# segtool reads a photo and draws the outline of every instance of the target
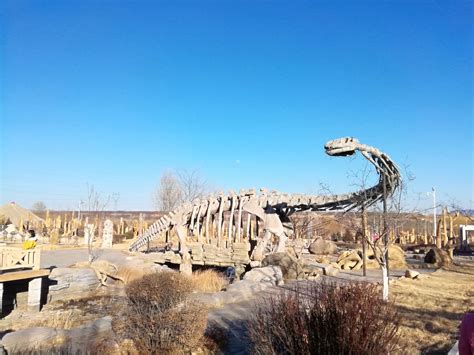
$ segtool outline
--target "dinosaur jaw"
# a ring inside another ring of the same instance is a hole
[[[346,138],[341,138],[330,141],[326,143],[324,147],[327,155],[334,156],[350,156],[355,154],[358,144],[358,140],[351,137],[344,137]]]

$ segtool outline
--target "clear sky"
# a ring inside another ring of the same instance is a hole
[[[385,151],[400,165],[407,165],[416,178],[410,185],[410,192],[423,194],[423,205],[430,205],[425,193],[435,185],[440,201],[455,201],[465,207],[473,207],[473,2],[469,1],[121,1],[2,1],[0,42],[1,202],[15,201],[27,207],[39,199],[52,209],[74,209],[86,193],[86,182],[105,194],[120,192],[119,209],[153,209],[152,193],[164,169],[198,169],[214,188],[229,189],[263,187],[290,192],[317,192],[320,183],[328,184],[335,193],[353,190],[348,172],[364,166],[362,159],[329,158],[322,149],[327,140],[349,135]]]

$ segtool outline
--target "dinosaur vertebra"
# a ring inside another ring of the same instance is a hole
[[[329,141],[325,146],[326,153],[331,156],[349,156],[354,154],[358,151],[375,166],[379,177],[378,183],[373,187],[360,191],[348,194],[323,196],[318,195],[286,194],[274,191],[268,192],[263,188],[258,195],[254,189],[248,190],[241,190],[239,194],[231,192],[227,195],[211,196],[205,199],[198,199],[190,203],[185,203],[162,217],[150,226],[130,247],[130,251],[136,251],[140,248],[146,246],[148,242],[173,229],[175,230],[180,241],[180,251],[184,263],[189,262],[190,257],[186,244],[186,237],[191,234],[196,237],[199,243],[209,244],[214,236],[218,247],[235,243],[240,243],[244,236],[248,240],[250,236],[251,222],[251,216],[257,216],[262,222],[264,235],[259,241],[252,254],[252,259],[257,260],[261,259],[267,243],[273,234],[278,237],[278,244],[275,251],[280,252],[285,251],[285,242],[292,232],[288,216],[293,213],[303,211],[346,211],[363,206],[370,206],[383,198],[384,188],[387,196],[391,195],[399,185],[401,179],[398,167],[388,156],[375,148],[359,143],[357,139],[347,137]],[[226,231],[223,229],[225,213],[229,215]],[[244,214],[248,214],[245,221]]]

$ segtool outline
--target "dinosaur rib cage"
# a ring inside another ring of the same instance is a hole
[[[130,247],[130,251],[136,251],[145,246],[152,240],[164,235],[172,229],[185,228],[187,236],[193,236],[199,244],[213,244],[219,247],[248,240],[258,229],[258,219],[266,218],[255,209],[256,205],[267,214],[276,213],[282,218],[296,212],[309,211],[323,212],[328,211],[349,211],[364,206],[368,207],[383,199],[384,188],[388,197],[397,189],[401,180],[400,172],[396,165],[388,156],[377,149],[360,143],[355,138],[341,138],[327,143],[325,147],[328,155],[339,156],[353,155],[358,150],[376,169],[380,181],[374,186],[357,192],[348,194],[323,196],[319,195],[287,194],[274,191],[268,192],[262,188],[258,195],[255,189],[247,190],[241,190],[239,194],[231,192],[227,195],[211,196],[205,199],[198,199],[190,203],[185,203],[162,217],[152,224]],[[256,216],[255,222],[252,222],[252,216]]]

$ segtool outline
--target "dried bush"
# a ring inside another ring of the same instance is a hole
[[[358,283],[341,286],[326,283],[309,285],[306,290],[296,289],[267,299],[257,307],[256,313],[248,324],[249,336],[254,353],[263,354],[385,354],[394,349],[398,339],[397,332],[399,324],[398,316],[392,303],[382,301],[379,295],[379,291],[375,285]]]
[[[209,269],[207,270],[201,270],[197,271],[192,274],[192,282],[194,286],[194,290],[198,292],[216,292],[220,291],[228,284],[228,280],[222,276],[222,274],[214,270]]]
[[[125,287],[128,300],[126,312],[125,332],[134,342],[139,354],[174,353],[194,348],[199,345],[204,334],[207,322],[207,310],[199,303],[191,301],[189,296],[193,289],[193,284],[189,278],[177,273],[163,272],[145,276],[141,279],[133,281]]]

